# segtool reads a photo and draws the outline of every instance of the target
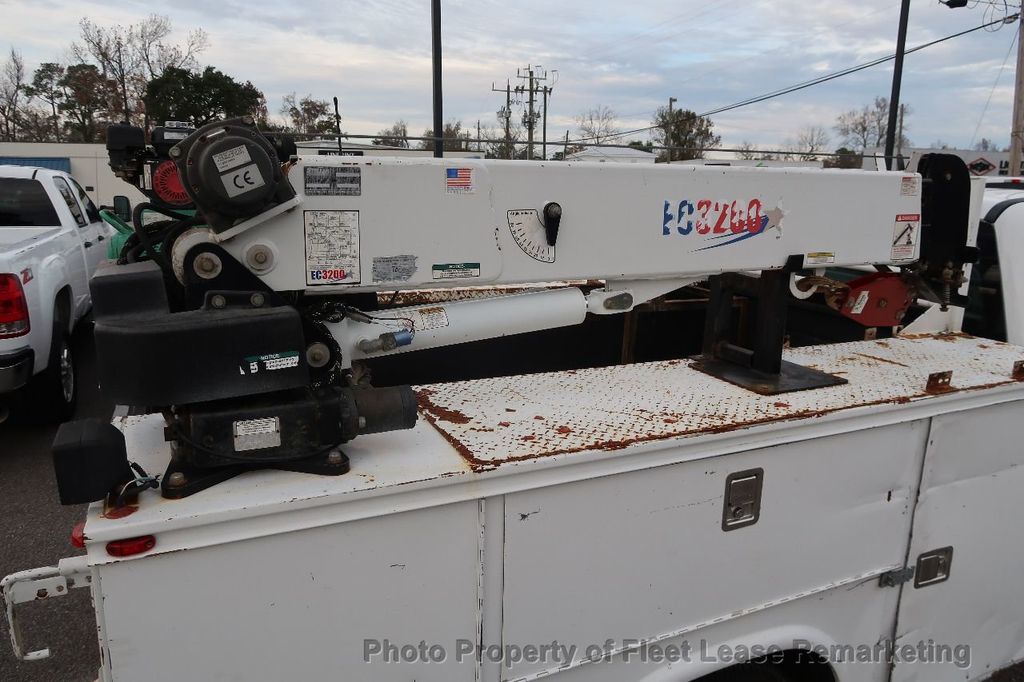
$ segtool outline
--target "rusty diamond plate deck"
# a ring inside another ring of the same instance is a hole
[[[816,346],[785,351],[788,360],[847,378],[847,385],[763,397],[694,370],[683,360],[499,378],[425,386],[417,391],[423,414],[476,469],[493,468],[501,463],[590,450],[616,450],[640,442],[727,431],[769,422],[816,416],[845,409],[890,403],[904,403],[930,397],[927,388],[929,374],[952,370],[952,391],[976,389],[1013,382],[1014,362],[1024,359],[1021,349],[1001,343],[959,335],[938,335]]]

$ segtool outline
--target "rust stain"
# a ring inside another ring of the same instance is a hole
[[[863,353],[853,353],[855,355],[867,358],[875,361],[894,365],[902,367],[908,367],[907,365],[896,361],[872,355]]]
[[[431,395],[434,393],[428,389],[422,389],[416,392],[417,397],[417,401],[422,410],[430,412],[437,421],[447,422],[462,425],[470,423],[471,419],[461,411],[445,407],[438,405],[431,400]]]
[[[506,406],[505,410],[506,412],[510,413],[514,413],[518,410],[516,410],[512,408],[507,408]]]
[[[540,415],[537,415],[532,418],[535,420],[542,421],[546,420],[544,419],[546,418]]]
[[[820,417],[848,408],[838,407],[824,410],[810,410],[766,417],[742,422],[732,422],[712,427],[700,427],[671,432],[644,435],[626,439],[615,439],[601,440],[582,446],[570,448],[558,448],[542,453],[514,454],[498,459],[484,460],[477,457],[459,440],[437,424],[437,421],[429,411],[424,411],[425,418],[456,450],[466,461],[473,472],[479,473],[494,470],[505,464],[539,459],[550,456],[590,451],[615,451],[645,443],[704,434],[719,434],[750,427],[776,422]],[[912,398],[903,396],[893,399],[885,399],[864,403],[856,406],[860,408],[888,404],[903,404],[911,402]],[[526,442],[535,440],[537,436],[524,436],[519,439]],[[921,394],[916,398],[927,398],[928,394]],[[996,386],[1006,382],[991,385]]]
[[[652,410],[640,408],[621,412],[640,424],[647,421],[653,428],[655,423],[680,424],[655,433],[644,433],[641,425],[635,429],[605,428],[592,433],[587,427],[573,431],[567,425],[525,436],[512,432],[507,440],[498,440],[486,453],[474,451],[471,437],[463,444],[467,429],[449,429],[445,427],[445,408],[434,404],[432,392],[423,390],[417,392],[424,416],[456,450],[474,472],[492,471],[506,464],[582,452],[615,451],[646,443],[703,435],[720,434],[765,424],[816,418],[850,409],[862,409],[880,405],[904,404],[931,397],[924,390],[922,376],[919,384],[903,395],[861,395],[857,402],[832,405],[826,399],[823,404],[795,407],[789,402],[760,401],[760,413],[729,418],[716,414],[702,414],[696,423],[691,414],[661,409]],[[981,390],[1013,383],[1008,375],[1005,380],[983,385],[967,385],[953,389],[959,391]],[[532,419],[526,417],[518,421],[499,422],[499,426],[531,430]],[[872,361],[915,369],[910,360],[905,364],[867,354]],[[960,334],[946,334],[940,340],[945,343],[959,343],[961,338],[970,338]],[[653,370],[681,362],[650,363]],[[851,352],[846,358],[860,367],[865,366],[851,355],[865,355]],[[444,397],[458,405],[462,394]],[[516,443],[534,443],[531,448],[516,448]],[[565,442],[552,438],[553,433],[563,434]],[[579,375],[586,375],[600,370],[580,370]],[[905,342],[900,338],[891,341],[894,347]],[[620,410],[607,410],[610,414],[619,415]],[[923,339],[935,339],[935,335],[924,335]],[[845,374],[829,367],[830,373]],[[800,364],[810,365],[805,358]],[[850,371],[855,376],[861,371]],[[765,409],[774,404],[775,409]],[[494,407],[500,411],[500,403]],[[843,358],[837,354],[838,362]]]
[[[138,511],[138,505],[127,505],[122,507],[107,507],[105,506],[103,514],[101,516],[108,519],[119,519],[124,518]]]

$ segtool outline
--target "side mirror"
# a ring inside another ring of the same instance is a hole
[[[130,223],[132,219],[132,212],[131,201],[127,196],[121,195],[113,196],[113,203],[114,211],[119,218],[126,223]]]

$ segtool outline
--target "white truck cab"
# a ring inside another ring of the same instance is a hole
[[[74,362],[70,342],[70,333],[90,308],[89,278],[104,259],[111,230],[102,220],[97,209],[82,187],[68,173],[38,168],[5,165],[0,167],[0,400],[25,386],[41,415],[65,420],[73,412],[76,394]]]

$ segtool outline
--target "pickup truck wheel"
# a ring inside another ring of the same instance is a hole
[[[56,423],[67,421],[74,415],[77,398],[77,383],[76,368],[69,334],[59,326],[54,332],[54,339],[52,344],[49,362],[46,370],[37,376],[29,386],[29,397],[32,403],[32,414],[39,422]]]

